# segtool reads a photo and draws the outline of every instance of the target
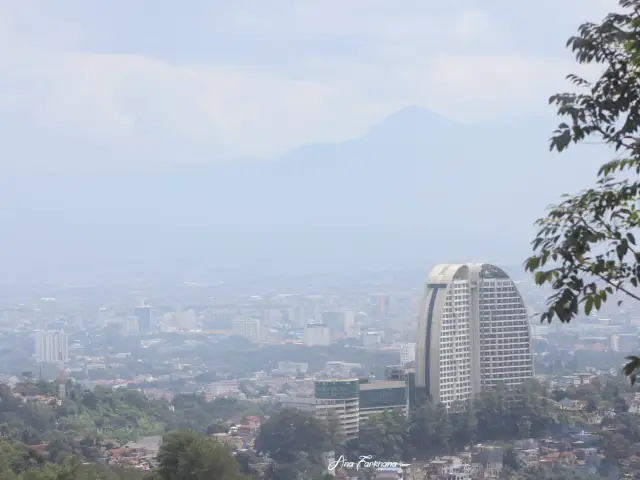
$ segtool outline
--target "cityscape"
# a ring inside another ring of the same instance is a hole
[[[640,121],[640,0],[582,0],[578,2],[313,0],[220,1],[0,0],[0,404],[0,480],[640,480]]]
[[[245,420],[217,419],[227,426],[213,437],[239,452],[253,452],[263,412],[297,410],[324,421],[335,419],[347,441],[358,441],[360,430],[384,415],[407,417],[426,403],[439,404],[454,414],[480,394],[535,381],[556,392],[585,388],[606,378],[630,388],[620,371],[623,357],[639,349],[640,309],[607,309],[569,324],[541,324],[535,312],[544,308],[545,296],[520,268],[510,275],[498,266],[476,263],[454,265],[436,265],[420,284],[415,272],[395,273],[398,282],[347,279],[303,292],[243,290],[241,285],[183,283],[174,287],[174,297],[161,299],[165,289],[138,282],[129,290],[110,291],[88,286],[45,286],[40,297],[24,298],[18,306],[5,304],[2,315],[2,382],[12,389],[24,389],[24,381],[54,386],[49,396],[19,397],[25,402],[66,402],[70,391],[103,389],[137,392],[147,398],[175,406],[176,399],[201,398],[205,402],[231,401],[256,414]],[[503,469],[503,447],[487,445],[465,454],[437,456],[429,462],[409,459],[404,468],[414,479],[426,474],[489,475]],[[130,428],[112,430],[112,435],[124,435],[128,449],[103,446],[100,455],[109,465],[132,465],[143,471],[152,467],[162,441],[161,428],[144,437],[124,433]],[[587,475],[596,472],[603,460],[591,447],[574,448],[571,467]],[[530,444],[517,450],[529,464],[556,463],[553,447]],[[584,413],[587,402],[566,397],[552,404],[576,417]],[[626,396],[627,411],[640,413],[640,397]],[[604,414],[599,411],[584,414],[587,426]],[[574,434],[587,435],[583,428],[565,433],[568,442]],[[256,458],[255,468],[265,468],[264,459]],[[335,454],[325,458],[325,466],[335,462]]]

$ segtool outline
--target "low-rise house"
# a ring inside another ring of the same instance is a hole
[[[453,474],[462,467],[463,463],[459,457],[442,457],[434,460],[430,461],[427,465],[428,470],[433,472],[437,475],[448,475]]]
[[[527,466],[537,464],[539,457],[539,449],[535,448],[533,449],[522,449],[517,451],[517,452],[522,460]]]
[[[560,408],[564,410],[577,411],[581,411],[586,409],[586,402],[581,401],[577,400],[572,400],[566,397],[559,401]]]
[[[601,425],[603,418],[604,420],[604,416],[598,413],[587,414],[587,423],[590,425]]]
[[[485,478],[494,478],[499,477],[503,467],[503,459],[504,453],[502,448],[481,446],[482,447],[475,447],[481,449],[473,455],[471,461],[473,465],[478,465],[479,473]]]
[[[148,436],[146,437],[141,437],[136,441],[127,443],[124,447],[133,450],[140,451],[144,457],[152,458],[152,459],[156,457],[162,444],[162,436]]]
[[[573,452],[564,451],[566,452],[560,452],[558,458],[558,463],[564,466],[568,466],[570,467],[575,465],[577,461],[576,454]]]

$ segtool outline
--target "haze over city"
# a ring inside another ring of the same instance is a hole
[[[617,480],[640,478],[640,356],[640,253],[637,246],[640,157],[640,75],[640,0],[521,1],[331,0],[128,0],[0,0],[0,425],[0,479],[15,480]]]
[[[528,6],[511,2],[436,4],[421,2],[295,2],[191,2],[176,16],[173,2],[154,2],[152,16],[145,4],[69,1],[55,7],[43,1],[2,2],[2,96],[0,116],[3,149],[1,201],[2,231],[0,262],[12,276],[62,279],[167,275],[204,276],[223,268],[255,273],[390,268],[424,268],[437,261],[483,260],[518,266],[529,251],[533,223],[559,195],[589,185],[600,157],[593,148],[561,156],[547,153],[547,139],[557,123],[545,101],[550,94],[568,88],[563,76],[577,68],[562,43],[583,18],[601,18],[613,2],[585,1],[580,10],[550,1]],[[545,36],[533,36],[540,22],[545,23]]]

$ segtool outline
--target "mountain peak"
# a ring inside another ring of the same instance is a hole
[[[402,136],[420,134],[427,132],[449,128],[456,125],[456,122],[428,109],[414,105],[403,107],[403,108],[388,116],[370,129],[367,135],[376,136]]]

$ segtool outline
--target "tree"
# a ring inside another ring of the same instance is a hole
[[[307,412],[293,409],[284,409],[271,417],[261,425],[260,432],[255,441],[255,450],[259,453],[267,455],[278,464],[293,464],[299,461],[303,452],[305,457],[314,465],[322,465],[322,454],[330,449],[330,436],[324,422]]]
[[[176,431],[168,434],[164,440],[157,457],[159,465],[154,475],[160,480],[238,480],[244,478],[239,472],[239,465],[224,445],[209,438],[204,437],[193,431]]]
[[[504,450],[503,465],[511,470],[511,471],[516,472],[520,470],[522,466],[520,461],[514,448],[513,447],[509,447]],[[505,478],[510,478],[509,476]]]
[[[637,202],[640,191],[640,35],[640,2],[636,0],[618,0],[623,12],[609,14],[600,24],[586,23],[579,28],[578,35],[570,38],[567,44],[573,51],[578,64],[598,64],[605,71],[593,82],[572,73],[566,78],[578,89],[578,93],[561,93],[550,98],[550,103],[556,106],[558,115],[566,120],[558,126],[550,141],[550,149],[562,152],[572,144],[599,143],[611,148],[616,155],[598,170],[596,186],[574,195],[566,195],[562,202],[549,208],[546,217],[538,220],[539,231],[532,244],[534,253],[525,263],[525,268],[534,274],[537,285],[550,285],[553,291],[548,300],[548,308],[542,315],[541,320],[569,322],[583,311],[586,316],[598,309],[611,297],[622,295],[640,301],[640,254],[634,234],[640,226],[640,213]],[[631,357],[624,371],[634,383],[640,366],[640,357]]]
[[[345,432],[341,424],[339,416],[334,410],[330,410],[327,415],[326,421],[327,429],[330,439],[331,444],[331,448],[335,451],[340,450],[344,447],[346,440]]]
[[[240,471],[245,475],[252,477],[257,474],[256,470],[251,466],[252,457],[250,453],[244,452],[238,452],[235,457],[235,458],[239,465]]]
[[[349,453],[348,458],[357,458],[362,455],[371,455],[378,460],[382,458],[397,461],[402,459],[406,440],[407,424],[405,416],[397,411],[386,411],[381,413],[372,415],[360,423],[359,436],[348,443]]]

